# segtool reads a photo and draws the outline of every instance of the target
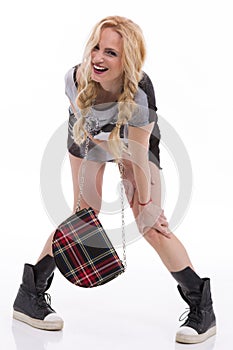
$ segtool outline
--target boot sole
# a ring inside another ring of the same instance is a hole
[[[35,328],[46,330],[57,331],[62,329],[64,324],[63,321],[52,321],[52,322],[40,320],[33,318],[30,317],[24,314],[14,310],[13,313],[13,318],[17,320],[25,323]]]
[[[211,328],[206,332],[205,333],[191,336],[178,334],[176,336],[176,342],[187,344],[194,344],[203,342],[209,338],[210,337],[215,335],[216,333],[216,326],[215,326]]]

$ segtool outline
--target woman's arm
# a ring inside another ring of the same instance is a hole
[[[138,194],[138,201],[139,214],[136,219],[140,233],[144,234],[153,228],[159,233],[168,238],[172,237],[165,217],[162,209],[153,203],[153,198],[151,198],[151,176],[149,164],[149,158],[148,156],[150,135],[153,129],[154,123],[151,123],[143,127],[135,127],[129,126],[128,133],[129,150],[131,153],[131,159],[136,187]]]
[[[149,147],[149,143],[150,135],[153,129],[154,123],[151,123],[142,127],[138,127],[128,126],[128,149],[131,154],[131,158],[136,186],[138,191],[139,201],[141,203],[146,203],[150,200],[151,192],[151,177],[150,173],[148,153]]]

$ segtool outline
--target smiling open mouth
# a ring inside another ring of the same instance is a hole
[[[95,65],[93,65],[93,66],[95,73],[99,73],[97,74],[105,72],[109,69],[108,68],[102,67]]]

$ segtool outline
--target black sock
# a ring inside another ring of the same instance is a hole
[[[189,266],[184,269],[180,271],[176,272],[171,272],[171,273],[174,278],[182,288],[188,291],[198,291],[198,292],[202,290],[202,287],[204,282]]]
[[[42,276],[46,277],[51,275],[51,274],[54,270],[56,266],[54,260],[54,258],[48,254],[41,259],[41,260],[36,263],[37,264],[33,267],[35,278],[36,281],[38,276]]]

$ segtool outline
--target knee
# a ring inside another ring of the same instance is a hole
[[[153,246],[153,247],[158,246],[158,247],[163,245],[163,243],[167,238],[160,234],[157,230],[153,229],[151,229],[148,231],[143,235],[147,242]]]

